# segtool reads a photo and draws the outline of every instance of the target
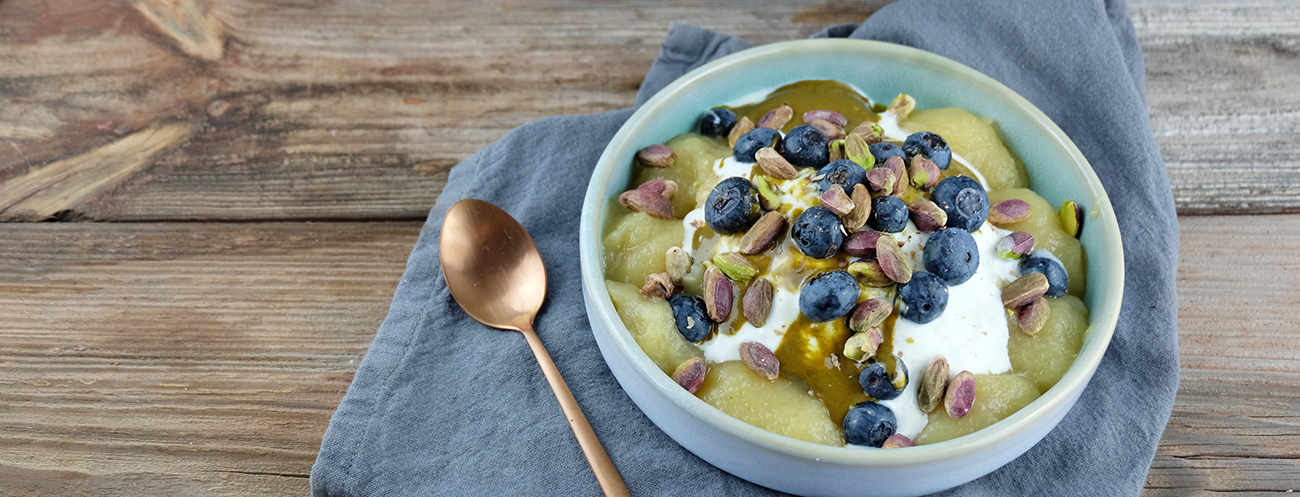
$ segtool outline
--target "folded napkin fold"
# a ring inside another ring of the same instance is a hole
[[[626,396],[600,357],[584,311],[577,254],[579,214],[590,173],[606,145],[632,109],[594,115],[551,118],[522,126],[455,167],[417,242],[390,309],[326,433],[310,478],[313,495],[599,495],[599,487],[523,337],[477,324],[456,306],[438,266],[438,229],[449,206],[464,198],[486,199],[514,215],[532,234],[546,262],[550,288],[535,328],[634,495],[762,495],[775,493],[720,471],[687,452],[656,428]],[[909,0],[886,6],[862,24],[830,27],[815,35],[877,40],[917,47],[964,63],[1011,87],[1051,117],[1083,151],[1110,194],[1122,232],[1127,275],[1122,313],[1112,343],[1091,384],[1061,424],[1028,453],[988,476],[948,491],[944,495],[1122,495],[1139,493],[1172,406],[1178,379],[1175,280],[1179,234],[1169,183],[1147,119],[1143,61],[1122,0]],[[676,78],[709,61],[749,47],[743,40],[683,25],[673,25],[637,96],[638,106]]]

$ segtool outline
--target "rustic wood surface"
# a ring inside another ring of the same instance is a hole
[[[598,112],[628,106],[671,21],[684,21],[762,43],[805,37],[826,24],[859,21],[887,2],[721,2],[704,5],[649,2],[505,1],[467,5],[442,1],[162,0],[16,0],[0,2],[0,221],[125,221],[130,223],[0,223],[0,495],[192,495],[303,494],[321,435],[384,315],[409,251],[450,167],[519,124],[554,115]],[[1129,0],[1146,59],[1151,123],[1165,157],[1180,214],[1182,226],[1179,308],[1183,374],[1178,400],[1149,477],[1147,496],[1279,492],[1300,487],[1300,321],[1294,289],[1300,279],[1300,80],[1300,4],[1290,0],[1243,2]]]

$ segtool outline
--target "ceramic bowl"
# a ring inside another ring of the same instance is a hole
[[[607,146],[590,180],[580,223],[580,253],[586,307],[595,338],[607,364],[628,395],[659,428],[688,450],[724,471],[768,488],[804,495],[918,495],[953,487],[994,471],[1025,452],[1051,431],[1072,407],[1096,370],[1112,336],[1120,307],[1124,273],[1120,235],[1112,207],[1094,171],[1068,137],[1037,108],[1000,83],[952,60],[905,46],[859,40],[825,39],[778,43],[743,51],[702,66],[669,85],[633,114]],[[914,96],[921,108],[959,107],[996,121],[1006,143],[1023,159],[1036,192],[1055,205],[1073,198],[1088,212],[1081,239],[1087,260],[1088,290],[1085,301],[1092,314],[1079,357],[1058,383],[1029,406],[986,429],[950,441],[900,450],[873,450],[855,447],[832,447],[793,439],[746,424],[712,407],[680,388],[643,353],[617,314],[606,289],[602,253],[602,230],[616,203],[609,200],[628,188],[635,151],[694,129],[701,113],[706,109],[799,80],[834,79],[862,89],[875,102],[887,102],[902,91]]]

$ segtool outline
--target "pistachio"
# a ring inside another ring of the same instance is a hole
[[[658,298],[666,300],[671,297],[676,288],[671,277],[665,272],[663,273],[655,273],[647,275],[640,293],[649,298]]]
[[[849,359],[855,361],[861,361],[868,357],[863,347],[868,345],[868,335],[865,331],[854,334],[846,340],[843,351],[843,355]]]
[[[976,379],[970,371],[962,370],[949,382],[944,399],[945,410],[952,419],[958,420],[966,416],[972,408],[975,400],[976,392]]]
[[[784,235],[786,228],[786,220],[779,212],[769,211],[760,218],[740,239],[738,251],[744,255],[758,255],[775,245]]]
[[[644,183],[638,186],[637,190],[647,191],[656,194],[660,195],[667,199],[671,199],[678,189],[677,183],[671,180],[659,179],[655,179]]]
[[[1045,297],[1038,297],[1021,306],[1017,314],[1017,325],[1024,334],[1030,336],[1034,336],[1043,328],[1051,314],[1051,309]]]
[[[1044,295],[1050,286],[1046,277],[1041,273],[1029,273],[1024,275],[1002,288],[1002,295],[1001,299],[1005,308],[1014,310],[1031,301]]]
[[[806,112],[802,115],[802,119],[805,124],[811,125],[818,120],[824,120],[834,124],[834,125],[842,127],[847,125],[847,119],[841,114],[835,111],[829,110],[811,110]]]
[[[704,360],[699,357],[692,357],[679,365],[671,375],[672,379],[679,385],[692,394],[696,393],[704,380],[706,375],[706,368]]]
[[[734,125],[729,133],[728,138],[729,146],[734,148],[740,137],[756,128],[753,122],[748,119],[748,117],[741,117],[739,121]]]
[[[914,447],[915,445],[911,439],[900,433],[896,433],[885,440],[882,445],[882,449],[894,449],[910,447]]]
[[[768,279],[760,278],[753,282],[746,291],[742,303],[742,312],[746,319],[756,327],[763,327],[770,313],[774,292],[773,286]]]
[[[768,181],[765,176],[758,175],[754,177],[752,182],[759,193],[761,207],[765,210],[772,211],[778,210],[782,204],[778,191],[775,186],[771,185]]]
[[[921,199],[908,204],[910,218],[918,231],[927,233],[937,231],[945,226],[947,219],[947,213],[930,200],[925,199]]]
[[[664,219],[670,219],[674,217],[672,203],[662,195],[645,190],[628,190],[620,195],[619,203],[633,212],[643,212],[653,217]]]
[[[931,362],[925,371],[918,387],[917,394],[918,406],[922,412],[929,413],[933,411],[945,400],[945,393],[949,379],[949,365],[944,356],[938,355]]]
[[[892,171],[895,179],[895,182],[890,194],[895,195],[900,195],[906,191],[909,183],[908,179],[907,170],[904,162],[901,157],[893,156],[886,160],[882,165]]]
[[[774,380],[779,376],[780,368],[779,360],[775,356],[770,349],[758,342],[750,341],[745,341],[740,344],[739,349],[740,356],[745,365],[761,377],[770,381]]]
[[[911,96],[901,92],[889,105],[886,111],[891,112],[898,116],[898,117],[905,118],[909,116],[911,111],[915,108],[916,102]]]
[[[775,178],[783,180],[795,179],[798,175],[798,170],[783,157],[773,147],[765,147],[758,150],[755,154],[755,160],[765,173]]]
[[[894,187],[897,183],[897,177],[892,169],[887,167],[874,167],[868,171],[866,177],[872,193],[878,195],[888,195],[892,194]]]
[[[868,170],[874,167],[875,163],[875,158],[869,149],[869,145],[862,135],[854,133],[845,137],[844,142],[845,157],[850,160]]]
[[[846,158],[845,151],[845,139],[832,140],[828,145],[829,149],[829,162],[835,162]]]
[[[684,279],[691,271],[693,260],[691,254],[680,247],[671,247],[666,254],[666,271],[673,283],[678,286],[682,286]]]
[[[910,281],[913,272],[911,261],[898,245],[894,237],[888,234],[881,234],[876,243],[877,258],[881,269],[888,278],[897,283],[906,283]]]
[[[866,299],[856,305],[850,313],[848,319],[847,324],[852,331],[860,332],[879,327],[893,311],[893,305],[887,301],[876,299]]]
[[[855,208],[855,204],[839,184],[833,184],[831,188],[821,194],[819,198],[823,206],[842,217],[850,213]]]
[[[1063,203],[1058,213],[1062,228],[1067,234],[1076,238],[1080,236],[1084,221],[1084,216],[1083,211],[1079,204],[1071,199]]]
[[[862,351],[869,357],[876,354],[876,351],[880,351],[880,343],[884,343],[885,339],[884,334],[880,332],[880,328],[867,329],[867,344],[862,346]]]
[[[734,252],[716,254],[712,260],[713,264],[725,274],[730,280],[742,283],[747,283],[757,275],[758,271],[748,260],[744,255]]]
[[[902,360],[900,355],[895,355],[895,364],[893,368],[888,368],[890,381],[897,391],[901,391],[905,389],[909,381],[909,372],[905,364]]]
[[[842,127],[826,120],[816,120],[809,124],[810,126],[817,129],[823,133],[828,139],[835,140],[841,139],[845,137],[845,133]]]
[[[854,233],[862,229],[870,215],[872,202],[870,194],[866,186],[859,183],[854,185],[853,191],[850,197],[854,207],[849,213],[842,218],[842,223],[846,231],[850,233]]]
[[[647,167],[658,168],[665,168],[670,167],[674,164],[677,157],[673,150],[665,145],[659,144],[655,144],[646,147],[637,152],[636,159],[642,164]]]
[[[863,122],[852,130],[849,134],[856,134],[863,138],[865,142],[869,145],[881,142],[883,139],[883,130],[878,124],[870,122]]]
[[[868,287],[877,288],[882,288],[895,284],[884,272],[877,260],[867,260],[863,261],[850,263],[846,270],[861,284]]]
[[[859,362],[864,361],[874,356],[883,340],[883,335],[880,329],[876,328],[871,328],[864,331],[854,334],[845,342],[844,355],[850,359]]]
[[[1014,259],[1018,259],[1032,250],[1034,243],[1034,237],[1029,233],[1022,231],[1016,231],[1005,237],[997,243],[995,248],[1000,256],[1004,258]]]
[[[913,157],[909,166],[909,174],[912,184],[919,189],[930,189],[934,187],[940,179],[941,172],[937,165],[929,159],[921,155],[917,155]]]
[[[758,127],[764,127],[779,130],[787,124],[793,118],[793,109],[788,105],[782,105],[781,107],[771,110],[761,117],[757,124]]]
[[[1023,200],[1014,198],[1004,200],[992,205],[989,210],[987,218],[989,222],[995,225],[1003,226],[1018,222],[1028,218],[1031,212],[1029,204]]]
[[[865,229],[850,234],[846,239],[841,249],[848,254],[855,257],[872,258],[876,258],[876,243],[882,233],[869,229]]]
[[[723,322],[729,319],[733,305],[734,289],[731,281],[717,266],[710,266],[705,270],[703,290],[707,310],[711,319],[716,322]]]

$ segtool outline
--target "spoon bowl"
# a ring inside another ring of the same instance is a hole
[[[533,328],[533,321],[545,298],[547,283],[544,263],[530,235],[512,216],[490,203],[475,199],[466,199],[455,203],[446,215],[441,229],[439,246],[441,267],[448,286],[457,303],[474,319],[489,327],[518,331],[525,337],[553,391],[602,489],[607,496],[630,496],[625,485]]]
[[[474,199],[466,199],[455,204],[445,217],[440,236],[440,254],[442,269],[448,286],[459,305],[474,319],[490,327],[520,331],[532,328],[532,321],[544,301],[547,283],[544,263],[530,235],[513,217],[490,203]]]

